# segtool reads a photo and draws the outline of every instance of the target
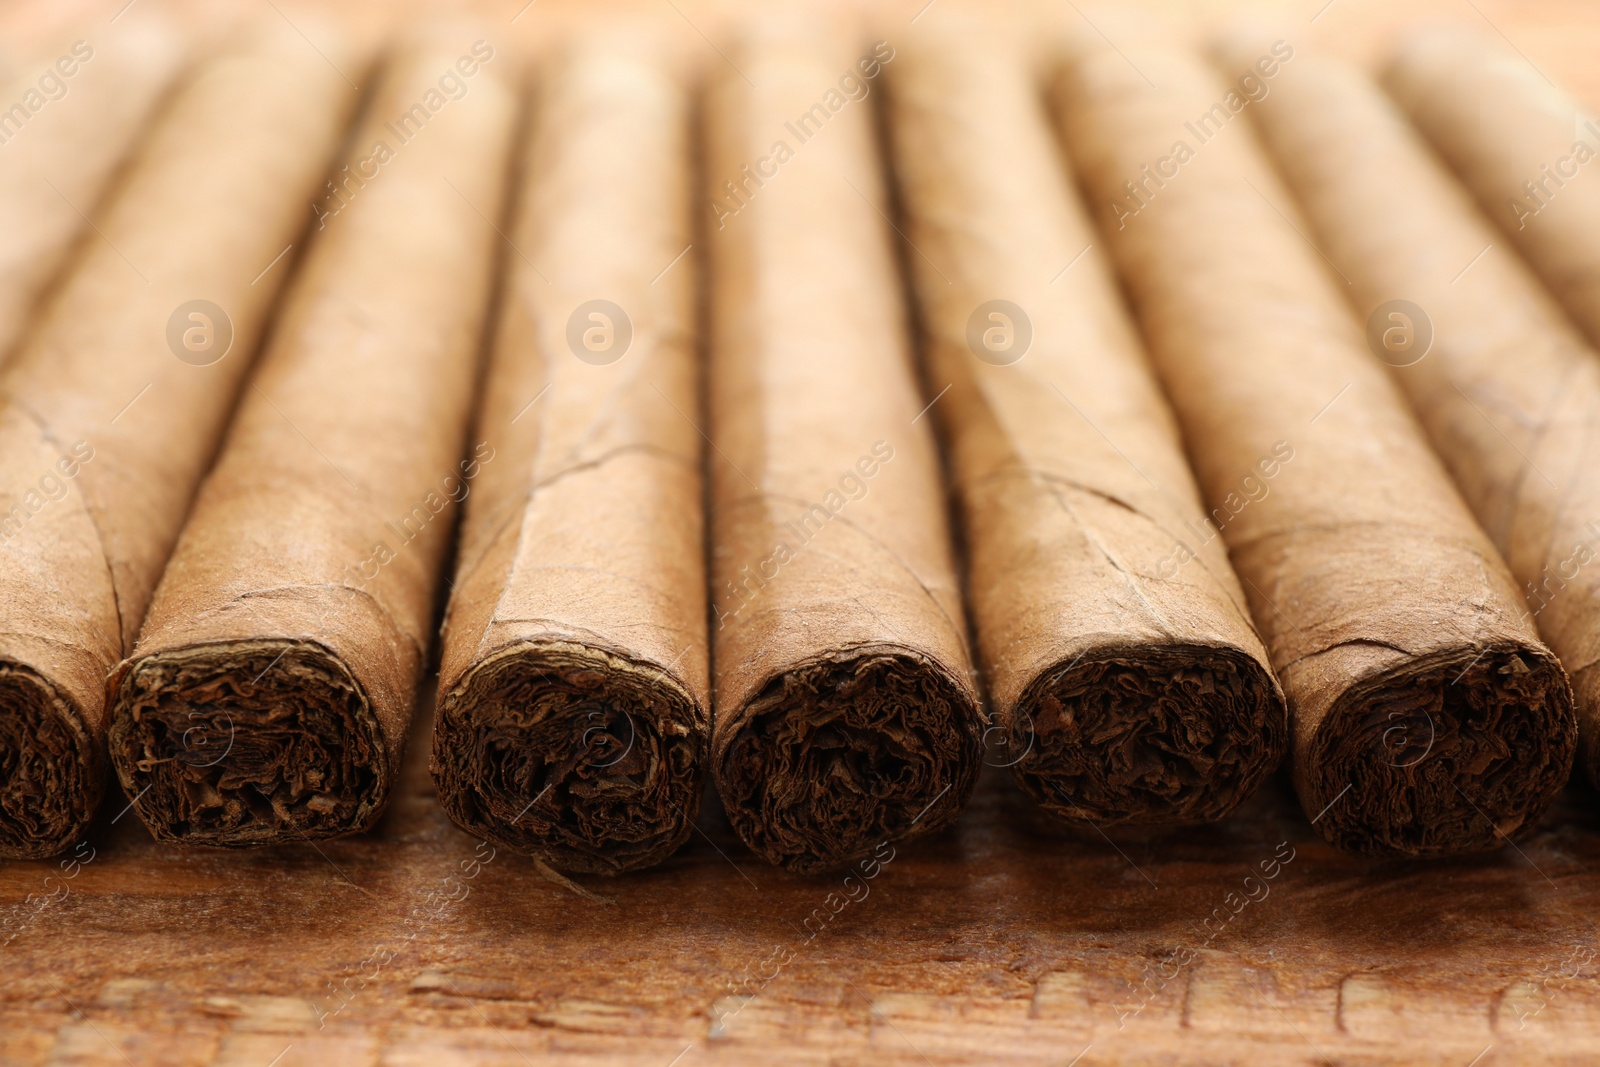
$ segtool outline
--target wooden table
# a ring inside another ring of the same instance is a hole
[[[1281,780],[1223,825],[1142,842],[1075,837],[1042,825],[1003,773],[991,772],[956,829],[888,854],[855,878],[795,876],[767,866],[741,848],[718,811],[708,810],[689,846],[660,870],[614,882],[587,882],[587,898],[543,878],[530,861],[480,845],[451,826],[438,808],[418,744],[390,813],[372,835],[241,854],[159,848],[115,796],[76,858],[0,866],[0,1062],[70,1064],[408,1065],[455,1064],[933,1064],[1005,1061],[1043,1064],[1499,1064],[1600,1062],[1600,824],[1594,792],[1576,785],[1539,833],[1490,857],[1427,864],[1375,863],[1341,856],[1319,842]],[[1553,75],[1600,99],[1600,12],[1589,6],[1454,0],[1412,5],[1346,0],[1308,2],[1279,6],[1323,43],[1362,57],[1378,52],[1398,25],[1436,12],[1497,27]],[[0,11],[0,25],[49,34],[113,14],[122,2]],[[697,25],[716,23],[710,4],[683,5]],[[884,9],[908,24],[922,1]],[[520,3],[479,6],[506,18]]]
[[[1593,1063],[1600,1058],[1600,824],[1593,792],[1573,790],[1541,833],[1489,857],[1428,864],[1376,863],[1345,857],[1319,842],[1284,784],[1275,783],[1226,824],[1145,843],[1074,837],[1035,823],[1032,807],[1001,772],[990,773],[955,831],[886,853],[857,878],[793,876],[743,851],[718,812],[708,812],[691,844],[657,872],[589,885],[591,900],[542,878],[531,861],[483,846],[452,827],[436,804],[422,746],[414,747],[400,794],[377,832],[365,837],[246,853],[179,851],[156,845],[120,801],[109,805],[76,862],[11,863],[0,874],[0,897],[10,904],[0,988],[0,1060],[6,1063],[295,1065],[609,1063],[688,1067],[701,1063],[911,1064],[1010,1061],[1044,1065],[1134,1063],[1348,1064],[1403,1061],[1430,1064]]]

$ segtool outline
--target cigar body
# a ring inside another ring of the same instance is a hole
[[[711,769],[730,820],[746,843],[773,862],[804,871],[834,866],[887,840],[926,832],[953,821],[975,781],[982,733],[928,418],[914,382],[865,96],[894,49],[882,41],[865,57],[819,30],[752,36],[735,61],[751,82],[730,71],[711,88],[707,118],[713,305],[710,378],[712,635],[716,710]]]
[[[493,442],[498,454],[465,506],[460,560],[446,626],[432,766],[443,806],[461,827],[570,871],[614,874],[659,862],[683,843],[700,805],[710,727],[699,390],[693,317],[695,258],[690,254],[687,91],[663,57],[608,41],[581,41],[541,78],[513,238],[528,259],[512,258],[477,438]]]
[[[1524,589],[1530,618],[1573,675],[1589,770],[1593,775],[1598,708],[1592,668],[1600,656],[1600,567],[1588,566],[1600,551],[1600,483],[1588,475],[1600,459],[1600,360],[1512,249],[1487,249],[1501,238],[1388,99],[1362,73],[1309,57],[1282,72],[1272,94],[1251,112],[1288,184],[1304,207],[1320,246],[1349,280],[1354,309],[1368,319],[1380,360],[1389,364],[1461,490]],[[1223,70],[1235,70],[1261,49],[1228,49]]]
[[[354,93],[321,58],[275,49],[224,55],[203,65],[164,110],[79,259],[0,378],[0,512],[6,565],[0,569],[0,730],[0,855],[43,856],[68,846],[87,825],[104,787],[105,675],[131,645],[195,489],[222,432],[282,273],[260,273],[303,230],[306,199],[324,171]]]
[[[1600,186],[1591,173],[1600,151],[1600,121],[1547,81],[1526,59],[1484,38],[1451,30],[1426,33],[1404,46],[1384,74],[1384,84],[1409,118],[1475,194],[1482,209],[1513,242],[1594,345],[1600,342]]]
[[[177,38],[163,30],[132,30],[99,47],[82,39],[26,62],[0,95],[11,110],[0,112],[0,232],[7,236],[0,244],[0,361],[18,340],[41,293],[58,272],[116,170],[140,136],[179,64],[181,49]]]
[[[1183,455],[1175,423],[1153,380],[1087,217],[1070,189],[1028,69],[1017,49],[965,28],[924,33],[888,72],[896,162],[908,216],[922,314],[931,389],[950,388],[935,407],[964,524],[968,595],[989,699],[1005,738],[989,762],[1010,766],[1023,788],[1053,814],[1077,823],[1178,825],[1221,819],[1279,763],[1287,743],[1287,712],[1222,541],[1209,521]],[[1272,480],[1258,470],[1250,484],[1269,487]]]
[[[388,66],[330,194],[317,203],[321,224],[266,354],[173,554],[135,649],[112,678],[111,755],[119,780],[158,840],[240,847],[368,829],[382,812],[405,738],[455,504],[495,453],[485,442],[464,448],[501,205],[515,104],[488,43],[468,37],[404,50]]]
[[[1532,629],[1513,579],[1461,499],[1381,365],[1371,357],[1326,267],[1240,114],[1264,77],[1293,60],[1293,48],[1275,41],[1253,81],[1226,85],[1189,52],[1159,44],[1120,55],[1096,51],[1070,64],[1057,93],[1067,148],[1088,186],[1184,434],[1202,489],[1232,514],[1222,531],[1291,706],[1293,779],[1305,810],[1323,837],[1344,848],[1379,855],[1431,856],[1494,847],[1537,820],[1562,787],[1573,752],[1572,710],[1565,675]],[[1293,453],[1269,496],[1249,501],[1234,487],[1275,441]]]

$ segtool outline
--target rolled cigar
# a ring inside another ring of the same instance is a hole
[[[1595,775],[1600,711],[1600,680],[1593,668],[1600,654],[1600,567],[1586,567],[1600,550],[1600,483],[1586,475],[1600,459],[1600,359],[1512,250],[1482,253],[1501,238],[1390,101],[1359,70],[1308,57],[1286,69],[1252,116],[1289,186],[1307,213],[1316,241],[1350,281],[1349,295],[1358,314],[1367,317],[1378,358],[1389,365],[1464,496],[1526,593],[1525,619],[1532,621],[1573,676],[1586,767]],[[1263,49],[1235,40],[1221,52],[1225,73],[1246,68]]]
[[[496,453],[487,443],[464,450],[507,166],[507,151],[516,105],[492,45],[467,37],[406,47],[390,64],[318,211],[319,229],[267,352],[162,578],[136,648],[109,681],[114,700],[109,744],[118,779],[157,840],[238,848],[368,829],[383,811],[404,744],[456,503]]]
[[[1382,366],[1370,356],[1334,282],[1240,113],[1294,56],[1292,48],[1276,41],[1247,76],[1225,85],[1194,54],[1163,44],[1084,56],[1068,67],[1057,93],[1066,145],[1104,216],[1102,229],[1136,304],[1157,369],[1177,414],[1200,485],[1230,516],[1221,530],[1290,703],[1294,783],[1305,811],[1323,837],[1341,848],[1374,855],[1433,856],[1490,848],[1537,821],[1563,786],[1576,742],[1570,694],[1562,669],[1534,632],[1512,577],[1467,509]],[[1260,500],[1239,493],[1240,479],[1276,446],[1285,441],[1293,457]]]
[[[319,56],[275,42],[256,51],[230,52],[203,65],[165,109],[96,226],[97,232],[0,379],[0,686],[0,855],[44,857],[69,846],[84,831],[104,791],[105,676],[132,643],[195,488],[215,449],[284,269],[263,270],[295,240],[307,220],[306,199],[325,168],[355,94]]]
[[[96,227],[96,234],[0,378],[0,600],[0,855],[45,857],[71,845],[86,828],[104,790],[107,672],[130,647],[189,502],[218,441],[283,271],[261,273],[304,227],[307,196],[325,167],[355,94],[321,59],[276,43],[207,61],[166,108]]]
[[[1600,152],[1600,122],[1523,58],[1476,34],[1440,29],[1417,36],[1399,51],[1383,76],[1387,89],[1403,110],[1476,197],[1483,210],[1512,241],[1594,345],[1600,342],[1600,182],[1590,173]]]
[[[81,39],[29,61],[0,92],[0,129],[0,232],[7,236],[0,244],[0,361],[13,348],[45,286],[54,279],[116,169],[139,138],[178,65],[181,49],[176,36],[157,28],[129,29],[98,46]]]
[[[1076,823],[1175,825],[1219,820],[1248,796],[1280,761],[1287,743],[1287,710],[1222,543],[1210,530],[1170,412],[1152,377],[1081,205],[1070,190],[1029,70],[1015,45],[959,23],[947,30],[923,29],[888,73],[896,167],[909,220],[923,324],[931,385],[950,389],[935,406],[963,522],[969,599],[987,691],[1004,741],[990,761],[1010,766],[1023,789],[1053,814]]]
[[[541,76],[513,238],[528,259],[512,258],[477,436],[497,452],[465,506],[460,557],[445,629],[432,768],[444,808],[462,828],[568,871],[613,874],[648,866],[673,853],[691,831],[703,791],[710,726],[698,376],[693,325],[694,259],[689,255],[688,96],[680,74],[661,56],[610,36],[577,42]]]
[[[754,32],[711,88],[707,108],[713,310],[710,379],[713,658],[716,710],[711,769],[732,826],[755,852],[792,870],[813,872],[843,863],[877,844],[929,832],[953,821],[975,782],[983,733],[943,508],[934,443],[913,376],[866,95],[894,48],[882,41],[865,58],[821,27],[771,26]]]

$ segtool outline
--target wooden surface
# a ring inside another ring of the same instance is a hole
[[[1003,774],[991,773],[955,830],[898,851],[869,878],[800,877],[766,865],[742,849],[715,810],[667,866],[645,875],[586,883],[606,901],[587,900],[541,878],[530,861],[479,845],[445,820],[415,745],[400,796],[377,831],[363,838],[246,853],[184,852],[156,845],[119,802],[105,810],[78,865],[12,863],[0,875],[0,893],[9,904],[0,992],[0,1060],[6,1063],[311,1065],[675,1063],[913,1064],[1008,1061],[1035,1064],[1186,1063],[1351,1064],[1403,1061],[1436,1064],[1593,1063],[1600,1057],[1600,969],[1593,918],[1600,906],[1600,826],[1593,793],[1573,791],[1542,833],[1488,858],[1428,864],[1374,864],[1337,854],[1315,837],[1280,779],[1227,824],[1149,843],[1076,840],[1033,824],[1031,806]]]
[[[530,861],[490,850],[453,828],[438,808],[424,764],[426,745],[413,743],[400,795],[372,835],[243,854],[160,848],[114,796],[76,858],[0,866],[0,1064],[604,1064],[934,1064],[1007,1061],[1044,1064],[1589,1064],[1600,1060],[1600,821],[1594,792],[1575,785],[1539,833],[1490,857],[1426,864],[1376,864],[1336,854],[1316,838],[1280,778],[1226,824],[1158,840],[1112,844],[1043,828],[1004,773],[990,772],[955,829],[899,851],[864,877],[800,877],[769,867],[741,848],[712,804],[685,850],[659,870],[615,881],[586,880],[596,901],[543,879]],[[1309,1],[1276,6],[1325,44],[1362,57],[1380,53],[1398,24],[1434,14],[1495,26],[1552,75],[1599,98],[1600,5],[1444,0],[1406,5],[1363,0]],[[71,3],[0,9],[4,56],[108,20],[123,4]],[[710,6],[681,3],[683,26],[666,4],[646,3],[696,47],[717,19]],[[560,20],[573,5],[544,0],[515,24],[531,41],[534,17]],[[523,2],[508,2],[479,8],[507,20]],[[904,21],[923,4],[890,7]]]

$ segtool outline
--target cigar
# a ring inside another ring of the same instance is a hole
[[[712,548],[712,625],[715,707],[711,770],[732,827],[755,852],[792,870],[813,872],[842,864],[878,844],[928,833],[953,821],[972,789],[982,756],[983,730],[952,559],[931,429],[913,375],[872,132],[869,95],[895,50],[882,41],[860,54],[824,29],[788,26],[757,29],[708,91],[707,126],[713,312],[709,391]]]
[[[660,54],[610,35],[575,42],[541,77],[512,238],[527,258],[512,257],[477,438],[493,442],[497,455],[465,505],[461,552],[444,633],[439,712],[433,739],[433,772],[443,807],[461,828],[570,872],[614,874],[660,863],[690,835],[704,786],[710,727],[699,399],[693,308],[695,267],[689,231],[689,100],[680,75]]]
[[[1501,237],[1392,104],[1360,71],[1308,56],[1287,67],[1251,115],[1289,187],[1305,210],[1319,245],[1349,280],[1352,307],[1367,320],[1375,356],[1389,366],[1467,501],[1525,591],[1524,613],[1567,667],[1592,667],[1600,641],[1600,568],[1586,568],[1600,550],[1600,485],[1587,476],[1600,449],[1600,359],[1512,250],[1482,254]],[[1582,673],[1574,677],[1584,752],[1592,775],[1600,708]],[[1262,49],[1236,41],[1223,48],[1224,74],[1244,69]]]
[[[1288,737],[1286,707],[1221,540],[1210,529],[1169,410],[1154,382],[1083,209],[1071,191],[1020,48],[960,23],[944,31],[925,29],[889,70],[894,159],[907,212],[931,388],[950,387],[935,407],[962,519],[968,592],[980,661],[997,726],[987,762],[1010,767],[1022,788],[1052,814],[1081,825],[1181,825],[1219,820],[1250,795],[1281,759]]]
[[[1482,210],[1514,244],[1594,345],[1600,343],[1600,255],[1595,235],[1600,233],[1600,193],[1589,174],[1600,151],[1600,120],[1551,83],[1524,58],[1478,36],[1451,29],[1423,33],[1403,47],[1384,73],[1384,84],[1405,113],[1475,195]],[[1596,658],[1593,652],[1580,664],[1567,663],[1581,689],[1586,685],[1576,676]]]
[[[31,58],[0,91],[0,133],[0,232],[7,236],[0,244],[0,361],[14,347],[43,291],[58,273],[117,168],[136,143],[178,67],[182,47],[174,35],[158,28],[134,29],[98,47],[83,38]]]
[[[1294,783],[1306,813],[1324,838],[1343,849],[1380,856],[1435,856],[1491,848],[1536,822],[1565,783],[1576,738],[1564,671],[1537,637],[1511,575],[1468,510],[1383,367],[1369,353],[1329,270],[1240,114],[1296,60],[1293,48],[1280,40],[1233,83],[1224,83],[1188,52],[1163,44],[1082,55],[1067,68],[1056,93],[1067,150],[1083,176],[1179,422],[1197,475],[1230,552],[1290,705]],[[1282,454],[1283,467],[1267,496],[1253,501],[1237,488],[1261,456]]]
[[[491,444],[466,440],[508,160],[516,101],[503,79],[511,60],[481,38],[455,34],[405,48],[389,64],[343,161],[316,201],[313,243],[259,369],[176,547],[136,646],[111,679],[111,761],[135,809],[157,840],[234,848],[325,837],[369,828],[382,812],[397,770],[433,616],[434,597],[457,503],[496,454]]]
[[[97,224],[95,234],[0,379],[0,695],[0,855],[48,856],[71,845],[84,832],[104,790],[105,677],[132,642],[196,487],[217,445],[284,269],[262,271],[293,242],[306,222],[306,200],[323,171],[355,93],[323,59],[273,41],[254,51],[230,52],[203,65],[166,107]]]

